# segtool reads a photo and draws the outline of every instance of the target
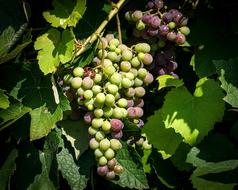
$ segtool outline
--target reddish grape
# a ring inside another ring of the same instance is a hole
[[[105,176],[109,171],[108,166],[106,165],[102,166],[98,166],[97,168],[97,171],[98,175],[103,176]]]
[[[112,119],[110,120],[111,126],[112,131],[117,132],[118,132],[123,129],[124,125],[122,121],[118,119]]]

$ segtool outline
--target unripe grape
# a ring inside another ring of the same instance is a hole
[[[108,106],[113,106],[115,103],[115,97],[111,94],[107,94],[105,98],[105,104]]]
[[[111,123],[109,121],[105,120],[104,122],[103,120],[102,127],[103,131],[109,131],[111,128]]]
[[[83,97],[78,97],[77,100],[78,105],[82,106],[83,104],[84,106],[84,102]]]
[[[131,87],[125,90],[125,95],[128,97],[133,97],[135,94],[135,89]]]
[[[149,65],[153,62],[153,58],[151,54],[145,53],[144,58],[142,61],[145,65]]]
[[[92,123],[92,127],[96,128],[100,128],[102,126],[103,120],[102,118],[93,118],[92,121],[91,125]]]
[[[131,68],[129,72],[133,73],[133,74],[135,78],[138,74],[138,73],[137,69],[133,68]]]
[[[179,28],[179,31],[183,34],[187,36],[188,34],[189,36],[190,30],[187,26],[183,26]]]
[[[94,109],[94,105],[92,103],[90,104],[89,104],[86,106],[88,110],[92,111]]]
[[[104,114],[102,109],[98,108],[97,107],[94,111],[94,114],[96,118],[101,118],[103,115]]]
[[[145,53],[141,52],[139,52],[137,56],[137,57],[139,61],[143,61],[145,56]]]
[[[95,138],[98,142],[104,139],[105,135],[106,134],[102,131],[98,131],[95,136]]]
[[[111,122],[111,127],[112,131],[117,132],[118,132],[123,129],[124,125],[122,121],[118,119],[111,119],[110,124]]]
[[[132,59],[132,55],[133,56],[131,51],[127,49],[126,49],[122,51],[122,58],[124,61],[128,61]]]
[[[127,72],[126,74],[125,72],[125,77],[131,80],[133,80],[135,78],[133,73],[129,72]]]
[[[127,11],[125,14],[125,19],[129,21],[132,21],[132,12],[131,11]]]
[[[105,176],[109,171],[108,167],[105,165],[106,166],[101,166],[97,167],[97,174],[101,176]]]
[[[114,45],[110,45],[109,48],[110,51],[115,51],[116,48],[118,48]]]
[[[87,112],[84,116],[84,122],[87,124],[91,124],[93,117],[94,119],[94,114],[91,112]]]
[[[84,94],[83,95],[85,99],[91,99],[93,97],[93,93],[92,90],[88,90],[84,91]]]
[[[115,100],[119,100],[117,99],[121,98],[121,96],[119,92],[118,91],[115,95]]]
[[[84,74],[84,69],[81,67],[76,67],[75,69],[74,67],[73,74],[75,77],[82,77]]]
[[[117,101],[117,105],[122,108],[128,107],[127,106],[127,100],[124,98],[122,98]]]
[[[136,87],[135,90],[135,96],[139,97],[143,97],[145,94],[145,89],[142,87]]]
[[[104,58],[108,56],[108,52],[106,50],[102,50],[102,49],[98,51],[98,56],[100,59]]]
[[[115,157],[115,153],[113,149],[109,148],[104,152],[104,156],[109,160]]]
[[[93,136],[98,132],[98,130],[90,126],[88,129],[88,133]]]
[[[94,150],[98,148],[99,146],[99,145],[98,141],[94,138],[92,138],[91,140],[90,138],[89,144],[90,148]]]
[[[114,84],[109,84],[107,87],[107,91],[112,94],[115,95],[118,91],[118,86],[117,86]]]
[[[101,92],[102,90],[101,86],[97,85],[94,85],[92,88],[93,95],[94,93],[95,95]]]
[[[138,87],[143,85],[143,80],[142,80],[139,78],[135,78],[134,82],[134,86]]]
[[[147,85],[153,82],[154,78],[152,74],[148,72],[145,78],[144,79],[144,83]]]
[[[136,23],[136,28],[137,30],[141,30],[145,29],[146,25],[141,21],[143,20],[138,20]]]
[[[131,68],[131,63],[127,61],[122,61],[120,64],[120,69],[125,72],[128,72]]]
[[[113,111],[113,115],[112,113],[113,117],[120,119],[124,117],[124,113],[121,109],[121,108],[116,107]]]
[[[110,146],[110,141],[109,140],[105,138],[106,139],[101,140],[99,144],[99,146],[102,151],[106,151]]]
[[[121,49],[117,47],[115,50],[115,51],[118,55],[121,54],[122,50]]]
[[[72,78],[70,82],[72,87],[75,89],[76,89],[80,88],[82,83],[82,79],[79,77],[76,77]]]
[[[118,150],[122,148],[122,146],[121,142],[117,139],[111,139],[110,142],[110,146],[113,150],[117,151],[115,150]]]
[[[103,104],[105,101],[105,94],[103,93],[98,93],[96,96],[96,97],[95,101],[99,103],[99,104]]]
[[[132,21],[136,22],[140,20],[142,18],[143,14],[140,10],[138,10],[134,11],[131,15],[131,17]]]
[[[109,43],[109,45],[115,45],[117,48],[120,43],[118,39],[114,38],[115,39],[111,39]]]
[[[92,88],[93,84],[93,80],[89,77],[85,77],[82,82],[82,86],[86,89],[88,89]]]
[[[103,108],[104,113],[104,117],[111,117],[113,113],[113,108],[109,107],[104,107],[106,108]]]
[[[125,169],[121,166],[120,165],[116,165],[114,168],[114,172],[117,174],[119,174],[123,172],[124,170]]]
[[[134,57],[133,59],[132,57],[131,64],[133,67],[139,67],[141,63],[140,62],[139,57]]]
[[[107,57],[109,59],[113,62],[117,59],[117,54],[114,52],[108,52]]]
[[[96,84],[101,82],[102,78],[102,75],[97,73],[97,75],[96,73],[93,79],[93,80]]]
[[[121,83],[122,79],[122,78],[121,74],[117,73],[114,73],[110,78],[110,82],[113,84],[119,85]]]
[[[149,53],[151,49],[150,45],[147,43],[142,43],[142,49],[143,51],[141,52],[148,53]]]
[[[111,171],[107,172],[107,173],[105,177],[107,180],[111,180],[115,178],[115,172],[114,171]]]
[[[127,78],[123,78],[122,81],[121,85],[123,86],[121,87],[128,88],[132,86],[132,84],[131,80]]]
[[[128,49],[126,45],[125,44],[121,44],[117,47],[120,49],[121,49],[121,51]]]
[[[107,164],[108,168],[112,169],[116,166],[117,162],[115,158],[114,158],[110,160],[108,160]]]
[[[107,34],[105,37],[109,43],[112,39],[114,39],[114,35],[112,34]]]
[[[109,59],[104,59],[103,64],[102,64],[104,68],[109,67],[107,66],[112,66],[112,61]]]
[[[174,22],[169,22],[168,25],[169,29],[174,29],[176,27],[176,23]]]
[[[83,87],[82,89],[81,87],[77,89],[77,95],[79,96],[83,96],[84,94],[84,92]]]
[[[105,74],[109,76],[113,75],[116,71],[115,67],[111,65],[112,66],[105,67],[103,70]]]
[[[147,74],[147,70],[145,68],[142,68],[138,69],[138,77],[141,77],[139,78],[144,79],[145,78]]]
[[[63,78],[64,83],[68,85],[70,84],[72,79],[73,79],[73,76],[70,74],[66,74]]]
[[[175,40],[177,35],[176,34],[176,33],[172,31],[170,32],[166,35],[166,38],[171,41],[174,41]]]
[[[166,43],[164,40],[159,40],[158,42],[158,46],[161,48],[165,47]]]
[[[101,38],[100,39],[98,46],[99,49],[104,49],[108,46],[108,42],[106,38],[103,37]]]
[[[101,156],[98,161],[99,165],[101,166],[105,166],[107,164],[107,160],[105,156]]]
[[[152,147],[152,145],[148,143],[147,139],[146,141],[143,142],[142,147],[147,150],[151,149]]]
[[[103,152],[98,148],[94,150],[94,155],[98,158],[99,158],[103,156]]]

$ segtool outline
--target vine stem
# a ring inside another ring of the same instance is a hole
[[[120,19],[118,13],[116,15],[117,25],[118,31],[118,35],[119,43],[122,44],[122,37],[121,28]]]
[[[80,55],[84,52],[86,51],[88,45],[93,43],[97,39],[100,34],[104,29],[111,19],[117,14],[119,10],[126,0],[119,0],[117,4],[116,3],[114,7],[113,5],[113,8],[108,15],[107,19],[104,20],[96,30],[96,31],[87,38],[83,44],[81,49],[80,49],[76,52],[75,57],[79,56]]]

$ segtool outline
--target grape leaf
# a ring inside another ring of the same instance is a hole
[[[207,179],[203,176],[209,174],[213,174],[213,175],[228,171],[233,170],[238,167],[238,160],[229,160],[217,162],[216,163],[212,162],[208,162],[197,157],[200,151],[198,148],[195,147],[191,149],[191,150],[187,156],[187,162],[192,164],[197,167],[194,171],[190,178],[194,187],[195,188],[199,190],[205,190],[203,189],[210,190],[215,190],[213,189],[220,190],[233,190],[235,185],[237,185],[238,183],[224,183],[216,181],[207,180]]]
[[[1,33],[0,40],[0,56],[3,55],[8,52],[8,51],[12,45],[11,46],[12,42],[11,44],[13,38],[14,38],[15,31],[13,27],[12,26],[8,26],[8,27],[4,29],[5,30]]]
[[[159,84],[158,90],[161,90],[162,88],[169,87],[179,87],[183,85],[183,81],[175,78],[173,76],[169,75],[164,75],[157,77],[156,81],[157,80]]]
[[[142,161],[143,168],[145,172],[146,173],[150,173],[151,171],[151,167],[149,161],[148,163],[148,159],[151,153],[151,149],[148,150],[144,149],[143,152],[143,157],[141,159],[141,163]]]
[[[217,72],[219,75],[219,79],[221,82],[221,87],[225,90],[227,94],[224,98],[225,101],[231,105],[236,108],[238,108],[238,78],[237,74],[238,70],[238,58],[234,58],[236,59],[231,59],[227,61],[223,60],[221,60],[213,61],[216,68]]]
[[[73,156],[69,153],[68,149],[64,148],[57,154],[58,169],[61,171],[63,177],[67,180],[72,190],[82,190],[86,187],[87,183],[87,178],[79,173],[79,168],[74,161]]]
[[[54,10],[52,10],[44,12],[43,13],[44,18],[54,27],[61,27],[65,29],[67,27],[75,27],[77,23],[82,17],[86,9],[86,0],[54,0],[53,2]]]
[[[8,108],[4,110],[0,110],[0,117],[2,120],[0,124],[0,131],[9,126],[17,120],[19,119],[27,113],[31,111],[31,108],[23,106],[22,104],[18,103],[17,104],[13,104],[8,107]]]
[[[7,109],[9,107],[10,103],[8,99],[8,96],[4,94],[4,90],[0,89],[0,108],[5,109]]]
[[[13,149],[9,154],[6,160],[3,165],[0,169],[0,190],[5,190],[7,186],[8,182],[10,178],[10,177],[15,169],[16,165],[15,167],[15,159],[16,159],[18,155],[18,151],[15,149]]]
[[[44,189],[51,190],[55,190],[56,188],[54,186],[53,182],[50,180],[49,175],[50,168],[49,165],[47,158],[47,155],[43,152],[42,151],[39,155],[42,166],[42,170],[41,174],[36,175],[34,181],[27,189],[28,190],[46,190]],[[52,161],[51,159],[50,163]]]
[[[112,180],[112,182],[121,186],[121,187],[125,187],[139,189],[147,189],[149,188],[145,174],[143,170],[143,166],[139,163],[135,163],[134,161],[136,154],[132,149],[129,153],[128,146],[123,143],[123,148],[118,151],[116,157],[116,158],[118,162],[124,169],[124,171],[120,174],[119,175],[119,180]],[[134,153],[132,156],[133,151]]]
[[[81,154],[86,150],[88,149],[89,136],[88,135],[88,126],[82,120],[78,121],[64,120],[66,121],[59,122],[58,124],[62,129],[62,134],[65,135],[66,138],[69,142],[70,140],[71,145],[74,149],[76,159],[78,159]]]
[[[164,124],[161,110],[157,110],[159,111],[155,111],[153,115],[149,117],[143,128],[143,132],[147,134],[146,135],[150,143],[152,143],[154,147],[160,151],[164,151],[167,154],[171,155],[175,152],[179,145],[182,141],[182,138],[180,134],[176,133],[175,133],[174,129],[170,128],[168,128],[166,129]]]
[[[213,80],[204,78],[197,81],[196,89],[193,95],[184,87],[173,89],[166,95],[164,104],[161,110],[162,114],[163,121],[166,128],[172,128],[183,137],[185,142],[191,145],[195,144],[197,142],[201,141],[204,136],[212,129],[214,124],[222,119],[224,111],[223,93],[221,89],[218,84]]]
[[[48,32],[38,37],[34,45],[35,50],[39,50],[38,51],[37,59],[39,60],[39,65],[41,70],[45,75],[52,72],[56,71],[57,67],[59,66],[60,62],[64,64],[65,63],[71,60],[73,54],[74,48],[74,36],[72,32],[68,30],[64,30],[62,33],[59,31],[55,29],[49,29]]]

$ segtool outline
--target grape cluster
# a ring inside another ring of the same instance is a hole
[[[109,34],[105,37],[101,38],[98,47],[97,56],[93,59],[91,67],[77,67],[73,69],[72,74],[68,74],[64,76],[64,81],[66,85],[70,85],[75,92],[77,97],[77,103],[81,108],[86,110],[84,117],[84,121],[89,125],[88,132],[91,136],[89,144],[90,148],[94,150],[94,153],[98,163],[97,171],[99,175],[103,176],[107,179],[113,179],[115,175],[123,171],[123,167],[118,164],[115,158],[116,152],[118,150],[122,147],[120,140],[123,135],[123,130],[124,124],[122,120],[126,118],[135,123],[138,127],[142,127],[144,124],[141,118],[143,115],[143,108],[144,103],[142,99],[146,92],[144,87],[153,81],[153,76],[145,67],[153,62],[153,57],[149,53],[151,49],[149,44],[145,43],[140,43],[135,45],[130,48],[123,44],[120,44],[118,39],[114,38],[113,34]]]
[[[134,31],[134,35],[137,37],[141,37],[145,39],[149,39],[153,37],[156,37],[164,41],[168,40],[169,41],[174,42],[180,45],[186,41],[186,37],[190,32],[189,28],[187,27],[188,19],[179,11],[175,9],[167,10],[167,7],[164,7],[164,2],[161,0],[152,0],[147,3],[147,7],[149,10],[145,12],[139,10],[126,12],[125,17],[130,22],[136,23],[136,28]]]

